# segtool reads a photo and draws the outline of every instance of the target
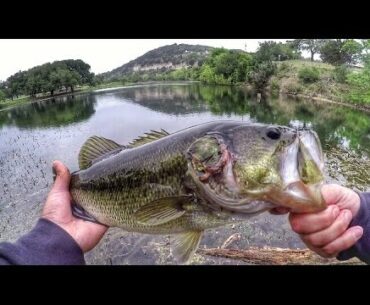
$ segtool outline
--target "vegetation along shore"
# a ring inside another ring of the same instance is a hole
[[[81,60],[65,60],[48,63],[15,73],[0,83],[0,110],[16,105],[49,98],[61,95],[92,91],[98,89],[111,88],[152,81],[182,81],[186,80],[199,81],[203,83],[230,86],[242,86],[257,93],[275,95],[284,94],[315,99],[324,102],[332,102],[350,106],[365,111],[370,111],[370,40],[336,39],[300,39],[281,43],[271,41],[261,42],[256,53],[249,53],[242,50],[233,50],[196,45],[177,44],[161,47],[148,52],[134,60],[108,72],[96,75],[90,72],[90,65]],[[311,56],[309,60],[302,57],[302,51],[308,51]],[[314,60],[316,55],[321,60]]]

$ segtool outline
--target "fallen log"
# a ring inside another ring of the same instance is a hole
[[[340,261],[334,258],[323,258],[312,251],[308,249],[289,249],[265,247],[263,248],[251,247],[244,250],[229,249],[221,248],[198,249],[198,254],[241,260],[250,264],[257,265],[364,265],[364,263],[355,258],[345,261]]]

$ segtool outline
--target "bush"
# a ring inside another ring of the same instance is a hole
[[[276,69],[276,65],[271,62],[263,62],[256,65],[251,73],[249,73],[249,77],[248,78],[250,83],[258,90],[263,90],[266,86],[271,76],[275,73]]]
[[[285,87],[284,89],[285,93],[290,94],[296,95],[297,94],[301,93],[303,90],[302,86],[300,84],[296,83],[288,83]]]
[[[339,66],[335,67],[333,74],[335,80],[340,83],[346,83],[347,77],[348,73],[349,75],[349,69],[344,65]]]
[[[309,90],[311,94],[320,94],[322,95],[328,93],[328,86],[325,82],[321,81],[318,82],[313,84],[312,83],[309,87]]]
[[[3,101],[5,101],[6,97],[5,93],[1,90],[0,91],[0,102]]]
[[[300,70],[298,75],[300,80],[304,82],[305,83],[312,83],[318,81],[320,77],[320,73],[318,69],[314,67],[310,68],[309,67],[305,67]]]
[[[362,71],[358,73],[353,72],[347,75],[347,81],[350,86],[350,90],[347,95],[348,99],[354,102],[361,103],[370,103],[370,63],[366,63],[365,67]]]
[[[280,89],[280,87],[278,81],[275,79],[274,78],[271,82],[271,92],[273,92],[275,94],[279,93]]]

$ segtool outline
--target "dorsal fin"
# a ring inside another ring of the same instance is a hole
[[[128,147],[133,148],[133,147],[137,147],[153,141],[155,141],[169,135],[170,134],[166,131],[162,129],[160,131],[156,131],[152,130],[150,132],[146,133],[142,136],[141,136],[129,143]]]
[[[125,148],[124,146],[118,144],[112,140],[101,137],[96,136],[92,136],[84,143],[80,150],[78,159],[79,161],[79,165],[80,169],[85,169],[91,166],[94,160],[110,152],[120,149]]]

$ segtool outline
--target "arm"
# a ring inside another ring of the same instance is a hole
[[[49,194],[42,213],[42,217],[38,222],[33,230],[13,244],[9,243],[0,243],[0,264],[55,264],[59,265],[64,264],[85,264],[83,253],[88,251],[95,247],[103,236],[107,229],[105,226],[75,218],[72,214],[71,207],[71,196],[69,190],[70,174],[67,168],[59,161],[55,161],[53,167],[56,173],[56,178],[52,189]]]
[[[14,244],[6,242],[0,244],[0,265],[6,265],[10,264],[21,265],[78,265],[85,264],[83,252],[80,247],[72,237],[68,233],[52,222],[46,219],[40,219],[32,231],[22,237]]]

